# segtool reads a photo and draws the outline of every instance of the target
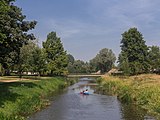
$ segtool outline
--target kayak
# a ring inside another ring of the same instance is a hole
[[[87,95],[89,95],[89,93],[86,93],[80,92],[80,94]]]
[[[89,95],[89,93],[82,93],[85,95]]]

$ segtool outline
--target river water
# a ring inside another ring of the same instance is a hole
[[[82,81],[80,81],[74,85],[68,88],[68,90],[57,96],[51,99],[51,105],[45,109],[32,115],[28,120],[156,120],[152,117],[147,115],[146,112],[133,105],[124,105],[119,102],[115,96],[108,96],[94,93],[94,85],[88,85],[88,81],[80,80]],[[83,95],[79,92],[86,89],[90,90],[89,91],[90,95]]]

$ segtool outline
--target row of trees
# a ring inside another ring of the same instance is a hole
[[[17,71],[21,74],[20,75],[25,72],[30,72],[35,73],[41,75],[62,75],[67,74],[67,70],[66,68],[68,63],[68,59],[66,54],[66,50],[65,52],[62,44],[60,38],[57,37],[56,32],[52,32],[48,34],[47,39],[47,40],[43,42],[43,48],[40,48],[38,45],[37,41],[28,41],[30,42],[26,45],[23,45],[20,50],[19,59],[19,60],[18,64],[14,64],[14,66],[12,69],[12,71]]]
[[[72,55],[68,55],[69,60],[68,69],[69,73],[94,73],[98,71],[102,72],[100,73],[105,73],[109,71],[114,65],[114,63],[116,59],[115,55],[112,51],[111,49],[110,49],[105,48],[101,49],[97,55],[92,59],[88,62],[85,62],[81,60],[74,60],[74,57]]]
[[[121,71],[122,71],[124,75],[133,75],[145,73],[154,73],[152,72],[160,73],[160,47],[158,46],[147,46],[144,39],[142,34],[136,29],[138,28],[131,28],[127,31],[126,31],[122,34],[122,38],[120,48],[121,46],[121,51],[118,58],[118,64],[117,68]],[[105,48],[101,50],[100,50],[96,57],[92,59],[88,62],[84,62],[80,60],[74,60],[74,58],[70,54],[70,58],[73,58],[72,61],[73,62],[70,62],[68,66],[68,70],[69,72],[78,73],[82,72],[84,73],[88,73],[95,72],[100,70],[102,74],[103,73],[108,72],[113,66],[114,68],[114,63],[116,59],[115,55],[114,54],[110,49]]]
[[[57,37],[55,32],[52,32],[48,34],[47,39],[43,44],[43,48],[38,47],[38,45],[31,41],[28,45],[24,45],[21,49],[20,54],[20,58],[19,67],[19,71],[23,71],[21,70],[28,71],[39,72],[40,74],[45,73],[53,75],[60,75],[70,73],[91,73],[96,72],[100,70],[102,74],[103,73],[107,72],[110,70],[114,67],[114,63],[116,59],[115,55],[112,51],[111,49],[106,49],[108,48],[101,49],[97,55],[92,59],[88,62],[85,62],[81,60],[75,60],[73,56],[69,54],[67,55],[66,50],[65,52],[62,44],[60,38]],[[154,72],[159,70],[160,68],[160,48],[157,46],[153,46],[149,47],[146,45],[142,35],[137,29],[138,28],[132,28],[122,34],[121,47],[121,52],[118,59],[119,61],[118,68],[123,71],[124,75],[132,75],[144,73]],[[27,66],[29,68],[26,70]],[[20,64],[23,63],[25,64]]]

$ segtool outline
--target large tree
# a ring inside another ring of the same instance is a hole
[[[1,0],[0,3],[0,63],[2,64],[3,68],[7,69],[8,65],[8,61],[5,60],[8,59],[13,59],[11,55],[13,55],[10,53],[17,53],[14,55],[19,55],[20,53],[20,49],[23,45],[28,43],[28,40],[34,39],[34,38],[33,34],[28,34],[27,32],[35,27],[36,23],[36,21],[27,21],[25,20],[26,16],[22,14],[22,9],[21,9],[14,5],[14,3],[12,3],[16,0]],[[13,57],[16,58],[18,62],[18,57]],[[14,61],[16,60],[12,60],[12,62]]]
[[[97,54],[95,58],[93,58],[90,62],[91,65],[95,67],[92,69],[96,69],[97,71],[100,70],[102,74],[103,73],[108,72],[113,66],[116,59],[115,55],[112,51],[111,49],[104,48],[100,50],[98,54]]]
[[[63,43],[62,45],[61,41],[59,37],[57,37],[56,32],[52,32],[47,35],[47,39],[44,43],[43,41],[43,47],[46,53],[47,57],[47,67],[51,75],[61,75],[66,73],[67,69],[66,69],[68,62],[68,60],[66,52],[63,47]]]
[[[121,52],[119,56],[119,65],[120,69],[124,71],[127,74],[131,75],[143,73],[147,72],[149,70],[148,55],[148,48],[144,41],[143,36],[137,29],[138,28],[131,28],[127,31],[126,31],[122,34],[121,47]]]

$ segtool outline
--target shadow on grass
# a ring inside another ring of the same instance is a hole
[[[16,90],[20,90],[19,88],[23,87],[24,86],[29,88],[33,88],[33,87],[37,86],[37,85],[31,82],[12,82],[8,83],[0,82],[0,107],[4,107],[3,106],[6,101],[15,102],[17,98],[21,96],[20,94],[16,93]]]

